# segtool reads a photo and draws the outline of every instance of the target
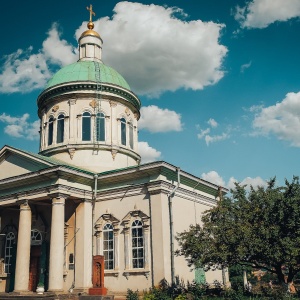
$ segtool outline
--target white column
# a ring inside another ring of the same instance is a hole
[[[31,236],[31,211],[27,201],[20,205],[19,227],[18,232],[17,252],[16,265],[14,292],[28,291],[29,279],[30,250]]]
[[[80,203],[76,210],[76,225],[78,232],[76,236],[75,261],[76,268],[75,269],[75,288],[78,292],[80,290],[84,292],[88,291],[88,289],[92,287],[92,253],[93,231],[92,208],[92,202],[87,200],[81,203]]]
[[[65,198],[60,195],[56,195],[52,200],[52,212],[51,227],[50,250],[49,273],[49,291],[63,291],[63,279],[64,257],[64,218],[65,218],[64,214]]]

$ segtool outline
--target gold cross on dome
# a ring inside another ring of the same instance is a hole
[[[90,7],[86,7],[87,9],[90,13],[90,20],[88,21],[92,22],[92,15],[96,16],[94,15],[96,15],[94,11],[92,10],[92,6],[90,3]]]

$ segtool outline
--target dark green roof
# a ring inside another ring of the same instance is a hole
[[[58,85],[65,83],[80,81],[88,81],[97,82],[96,77],[96,71],[95,64],[99,65],[100,73],[100,79],[101,83],[107,83],[117,85],[129,90],[130,90],[130,87],[123,77],[114,69],[102,63],[94,61],[78,61],[78,62],[68,65],[59,70],[48,82],[45,89]]]

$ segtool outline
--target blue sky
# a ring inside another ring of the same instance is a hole
[[[164,160],[202,178],[230,187],[235,180],[245,183],[262,184],[275,175],[281,184],[285,178],[291,179],[293,175],[299,175],[300,119],[300,0],[228,0],[224,1],[214,0],[183,1],[179,0],[127,2],[90,0],[38,1],[31,0],[19,2],[15,0],[2,4],[0,23],[1,33],[0,72],[0,147],[6,144],[34,152],[38,151],[38,129],[36,99],[48,79],[61,67],[77,60],[76,40],[85,27],[89,16],[86,8],[91,2],[96,13],[95,28],[103,38],[103,61],[120,72],[139,96],[143,105],[139,129],[140,151],[145,161]]]

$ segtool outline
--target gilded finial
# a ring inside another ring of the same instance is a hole
[[[89,11],[90,15],[89,22],[87,24],[88,31],[87,29],[86,31],[82,33],[81,37],[89,35],[95,36],[100,38],[100,35],[92,29],[94,29],[94,24],[92,18],[94,16],[96,16],[95,12],[93,11],[93,7],[90,3],[90,6],[85,8]]]
[[[90,17],[89,22],[92,22],[92,18],[93,14],[95,17],[96,15],[92,8],[92,6],[90,3],[90,7],[86,7],[87,9],[90,13]]]

